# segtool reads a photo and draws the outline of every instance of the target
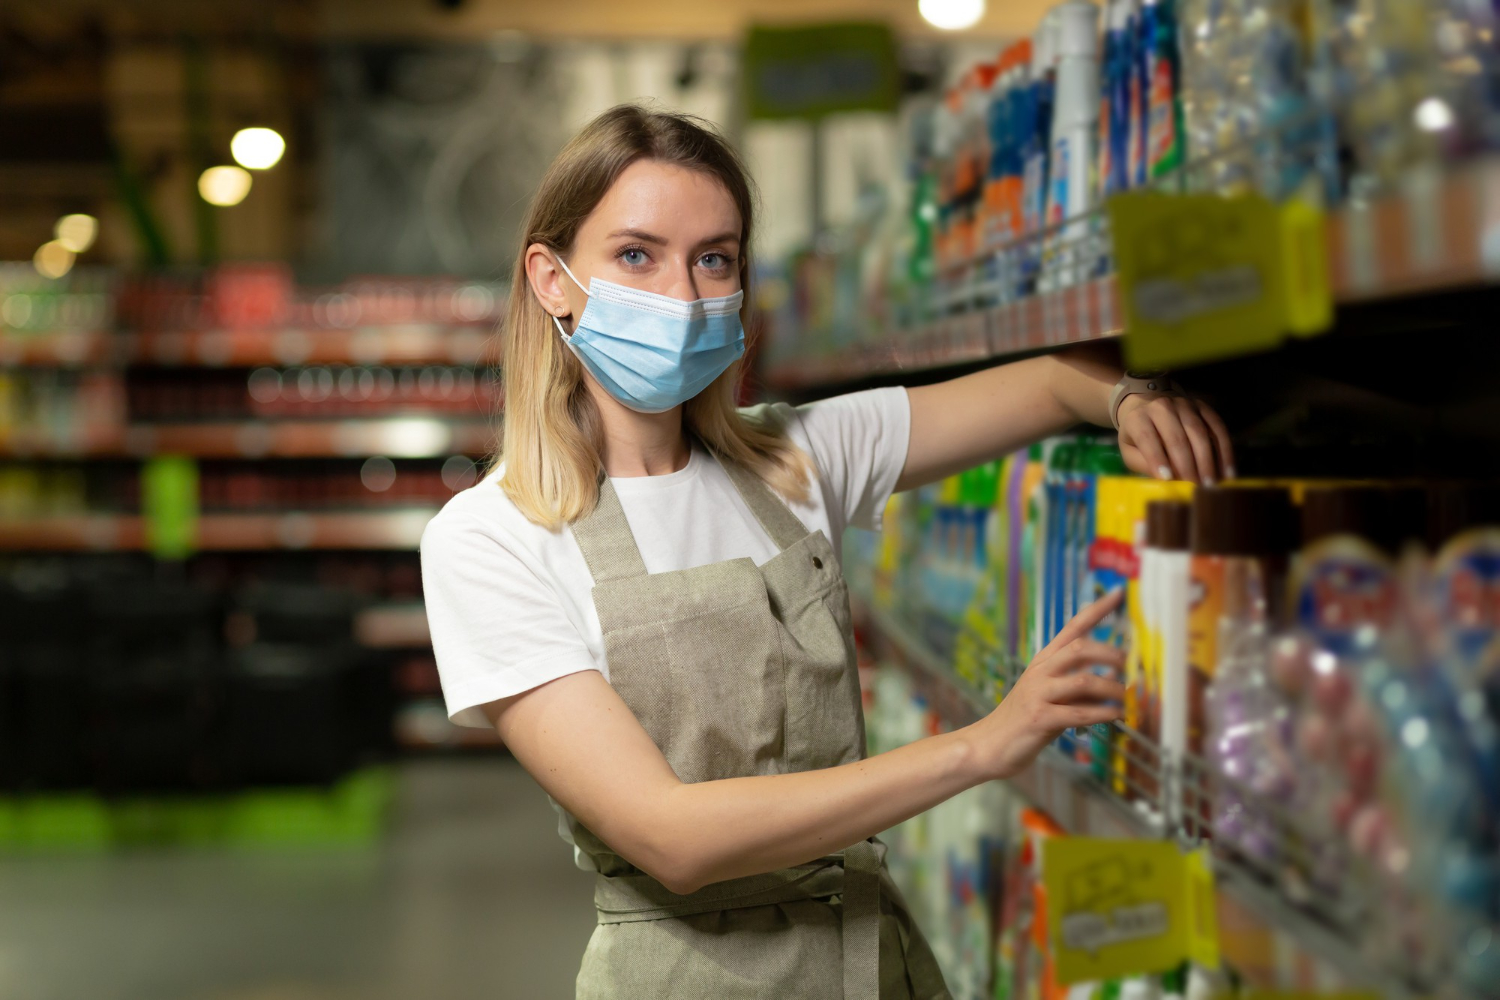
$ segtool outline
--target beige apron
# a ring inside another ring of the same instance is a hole
[[[648,575],[613,487],[603,479],[597,509],[571,527],[595,581],[594,595],[613,685],[684,782],[797,772],[846,764],[865,757],[865,741],[847,592],[833,548],[822,532],[812,533],[755,474],[725,462],[725,471],[780,553],[760,568],[747,557],[680,571]],[[949,998],[935,960],[883,866],[884,845],[874,838],[794,868],[712,884],[687,896],[675,894],[624,860],[570,816],[575,843],[598,867],[595,897],[599,920],[577,979],[578,1000],[878,1000]]]

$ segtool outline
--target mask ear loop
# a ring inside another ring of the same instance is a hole
[[[587,297],[591,294],[579,281],[559,255],[554,253],[553,257],[555,261],[575,284]],[[571,337],[561,325],[560,318],[553,313],[551,317],[560,335],[565,343],[569,342]]]

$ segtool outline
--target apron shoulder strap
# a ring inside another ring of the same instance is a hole
[[[647,570],[627,521],[617,493],[607,476],[600,476],[598,499],[594,510],[571,525],[572,533],[585,559],[596,585],[616,580],[647,576]]]
[[[720,464],[746,504],[780,551],[784,551],[811,533],[787,505],[759,476],[735,462],[720,458]]]
[[[573,535],[582,552],[596,585],[612,581],[647,576],[646,568],[616,492],[607,476],[600,476],[598,499],[594,511],[570,525]],[[732,461],[720,459],[720,464],[749,509],[780,551],[788,549],[810,533],[804,524],[759,476]]]

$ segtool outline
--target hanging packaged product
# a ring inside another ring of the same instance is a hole
[[[1053,231],[1048,236],[1041,280],[1045,290],[1073,285],[1087,275],[1092,259],[1089,221],[1083,217],[1094,204],[1092,174],[1095,165],[1099,106],[1098,7],[1087,0],[1066,0],[1051,9],[1057,20],[1057,69],[1056,102],[1052,118],[1046,224]]]

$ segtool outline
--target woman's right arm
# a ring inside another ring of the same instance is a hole
[[[789,774],[683,784],[623,701],[597,671],[580,671],[483,708],[514,755],[553,798],[622,856],[677,893],[688,893],[706,884],[805,863],[879,833],[976,784],[1017,774],[1063,729],[1114,720],[1125,692],[1117,680],[1088,671],[1092,665],[1122,666],[1121,650],[1086,639],[1094,624],[1117,606],[1118,593],[1087,607],[1035,658],[995,711],[971,726],[840,767]]]

